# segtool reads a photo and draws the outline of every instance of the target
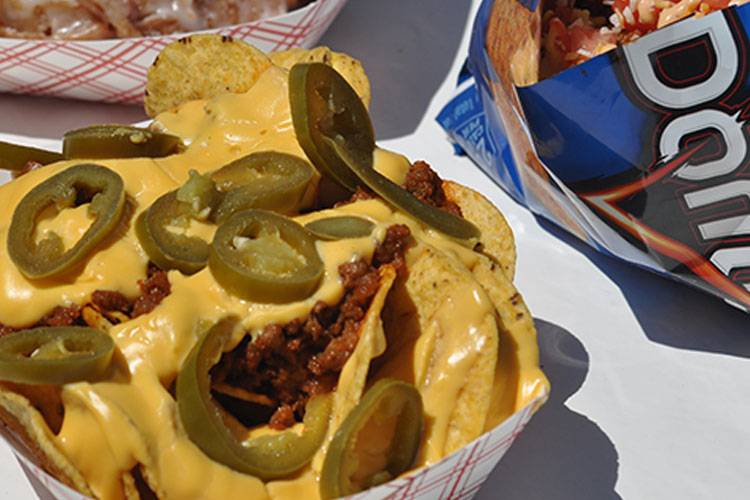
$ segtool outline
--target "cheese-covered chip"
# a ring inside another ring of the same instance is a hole
[[[353,87],[368,109],[371,98],[370,84],[362,65],[358,60],[346,54],[332,51],[329,47],[322,46],[311,49],[296,48],[283,51],[274,52],[268,55],[275,65],[290,69],[294,64],[302,62],[322,62],[334,68]]]
[[[187,101],[212,98],[223,93],[243,93],[250,89],[259,77],[272,63],[267,55],[250,44],[230,37],[213,34],[197,34],[181,38],[164,48],[148,69],[144,103],[147,116],[154,117],[161,112],[173,109]]]

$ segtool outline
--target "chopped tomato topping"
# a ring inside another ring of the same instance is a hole
[[[640,19],[640,15],[637,8],[631,8],[629,0],[614,0],[613,6],[613,10],[620,15],[624,22],[623,28],[628,31],[636,31],[643,34],[657,29],[658,14],[655,7],[652,3],[648,8],[654,11],[653,20],[650,22],[645,22]],[[626,14],[626,8],[629,13],[630,14]]]
[[[569,33],[564,23],[558,17],[554,17],[549,20],[549,30],[545,42],[545,48],[547,51],[548,55],[556,60],[565,60],[565,56],[570,52],[571,45]]]
[[[711,11],[720,10],[728,7],[729,3],[729,0],[703,0],[702,3],[707,5],[710,7]]]
[[[596,54],[596,50],[602,40],[599,30],[595,28],[578,24],[574,24],[569,30],[571,51],[577,53],[579,58],[587,59]]]

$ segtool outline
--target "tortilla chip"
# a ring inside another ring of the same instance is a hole
[[[0,387],[0,418],[13,431],[20,437],[36,458],[42,468],[63,483],[86,495],[93,497],[93,493],[83,477],[64,454],[57,448],[53,432],[43,414],[33,403],[23,395],[16,392],[18,388],[16,384],[10,385],[3,383]]]
[[[296,48],[280,51],[271,52],[269,56],[273,64],[284,68],[288,70],[295,64],[301,62],[322,62],[330,65],[331,61],[332,52],[328,47],[320,46],[312,49]]]
[[[144,103],[147,116],[154,117],[161,112],[171,110],[188,101],[211,98],[224,93],[243,93],[250,89],[260,76],[272,63],[266,54],[246,42],[217,34],[197,34],[180,38],[163,49],[148,69]]]
[[[488,297],[481,297],[482,317],[478,323],[459,328],[451,328],[451,321],[466,321],[466,315],[454,313],[473,300],[474,291],[481,293],[481,287],[462,264],[447,254],[431,246],[420,243],[407,252],[407,276],[395,284],[383,313],[384,326],[389,344],[389,349],[384,358],[376,361],[374,369],[379,377],[395,378],[415,385],[422,395],[427,422],[420,464],[431,463],[458,449],[480,435],[485,427],[485,417],[489,411],[497,356],[498,329],[493,309]],[[465,357],[466,362],[456,363],[448,360],[458,352]],[[448,419],[441,418],[446,403],[452,406]]]
[[[516,249],[514,235],[504,216],[492,203],[479,193],[467,187],[451,181],[443,181],[443,188],[447,198],[460,206],[463,216],[473,222],[482,232],[480,252],[488,256],[492,263],[499,264],[508,279],[512,281],[515,273],[516,255]]]
[[[506,275],[493,267],[489,257],[481,256],[471,270],[472,274],[480,283],[494,304],[500,330],[499,356],[494,385],[492,402],[487,419],[486,429],[491,429],[509,417],[515,410],[528,404],[533,398],[542,394],[542,390],[549,391],[549,383],[539,367],[537,336],[533,318],[520,293]],[[531,367],[520,373],[518,369],[508,369],[508,367],[518,367],[520,360],[524,360],[524,366]]]
[[[516,248],[512,231],[501,212],[487,199],[471,188],[449,181],[444,181],[443,185],[447,198],[459,205],[464,216],[476,224],[482,231],[482,245],[478,250],[480,254],[469,269],[475,279],[479,282],[494,304],[499,329],[498,354],[492,401],[488,414],[485,430],[493,428],[511,415],[515,409],[523,407],[544,388],[548,389],[548,382],[538,365],[538,349],[536,331],[533,318],[521,295],[513,284],[516,256]],[[518,374],[519,359],[529,360],[528,365],[538,367]]]
[[[82,317],[85,323],[90,327],[99,329],[105,332],[109,332],[113,325],[111,321],[104,316],[105,315],[90,305],[84,307],[82,310]]]
[[[268,55],[274,64],[289,70],[294,64],[302,62],[322,62],[334,68],[352,87],[368,109],[371,97],[370,83],[360,61],[346,54],[332,51],[327,47],[321,46],[311,49],[296,48],[283,51],[274,52]]]

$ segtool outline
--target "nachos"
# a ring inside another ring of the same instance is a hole
[[[82,493],[97,498],[228,498],[241,494],[248,498],[335,498],[355,493],[436,462],[465,445],[547,391],[547,382],[539,367],[533,319],[514,285],[515,245],[506,221],[491,203],[467,187],[441,180],[427,164],[377,147],[362,96],[336,70],[330,59],[280,66],[259,58],[263,66],[246,89],[199,98],[173,99],[147,129],[105,125],[67,133],[61,158],[40,168],[33,151],[14,151],[15,164],[23,163],[25,172],[2,188],[0,273],[5,284],[0,302],[0,416],[35,452],[46,471]],[[166,70],[180,73],[191,66],[181,63]]]

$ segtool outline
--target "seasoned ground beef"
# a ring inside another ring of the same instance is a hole
[[[142,293],[135,298],[130,316],[132,318],[151,312],[155,307],[159,305],[164,298],[170,294],[171,288],[168,278],[167,272],[150,265],[146,280],[139,280],[139,285]]]
[[[92,304],[96,305],[100,310],[109,311],[118,311],[124,313],[131,319],[150,312],[172,291],[166,272],[150,264],[146,280],[137,281],[141,292],[132,302],[122,293],[115,291],[96,290],[92,295]]]
[[[81,314],[82,306],[77,305],[67,306],[57,306],[49,313],[43,317],[41,319],[36,326],[50,326],[54,327],[61,326],[70,326],[78,323]]]
[[[82,306],[78,305],[70,306],[57,306],[33,325],[28,328],[48,326],[62,326],[85,325],[81,317]],[[0,337],[24,329],[22,328],[16,328],[0,324]]]
[[[429,204],[458,216],[462,216],[459,205],[447,199],[442,186],[442,181],[426,162],[422,161],[417,161],[411,165],[411,167],[407,174],[403,187],[417,198]]]
[[[408,239],[411,233],[407,225],[399,224],[388,227],[386,231],[385,238],[376,249],[373,258],[373,265],[378,268],[385,263],[391,263],[399,275],[403,274],[406,269],[406,264],[404,258],[404,254],[408,243]]]
[[[334,204],[334,208],[337,207],[348,204],[353,203],[357,201],[361,201],[376,198],[377,196],[371,191],[362,187],[357,187],[357,190],[352,194],[350,198],[344,201]]]
[[[127,314],[131,308],[131,304],[125,295],[120,292],[104,290],[97,290],[93,292],[91,299],[92,304],[96,305],[99,309],[107,311],[119,311]]]
[[[338,304],[330,305],[318,302],[308,316],[285,325],[272,324],[265,327],[253,341],[249,335],[232,351],[224,354],[220,361],[212,370],[212,382],[215,388],[223,384],[241,388],[268,402],[270,409],[268,423],[273,429],[283,429],[300,420],[309,399],[319,393],[329,392],[334,389],[339,373],[358,343],[360,325],[380,284],[378,267],[390,263],[402,268],[404,256],[410,234],[408,226],[396,225],[388,229],[386,237],[376,250],[373,264],[360,260],[343,264],[338,269],[345,291],[344,297]],[[242,422],[263,423],[252,415],[236,415]],[[247,405],[245,412],[257,411],[256,405]]]
[[[92,293],[91,304],[98,310],[104,312],[119,312],[131,319],[151,311],[170,293],[171,289],[166,272],[150,265],[146,279],[137,281],[142,293],[131,302],[125,295],[117,291],[97,290]],[[75,304],[70,306],[57,306],[29,328],[44,326],[71,326],[75,325],[86,326],[83,316],[84,306]],[[0,324],[0,337],[23,328],[15,328]]]
[[[453,202],[448,200],[442,186],[442,180],[434,170],[425,161],[417,161],[412,163],[408,172],[404,183],[401,187],[419,199],[428,204],[449,212],[461,217],[462,215],[459,205]],[[378,196],[371,191],[362,187],[358,187],[348,200],[335,204],[338,206],[362,200],[372,199]]]
[[[172,291],[166,272],[150,264],[146,279],[137,281],[141,292],[132,302],[123,294],[117,291],[97,290],[92,294],[91,301],[101,311],[116,311],[124,313],[131,319],[150,312]]]
[[[53,326],[51,327],[64,326],[71,326],[75,325],[86,326],[82,318],[82,313],[83,307],[79,305],[73,305],[69,306],[57,306],[51,311],[38,320],[36,323],[27,328]],[[0,337],[18,331],[25,329],[23,328],[16,328],[0,324]]]

